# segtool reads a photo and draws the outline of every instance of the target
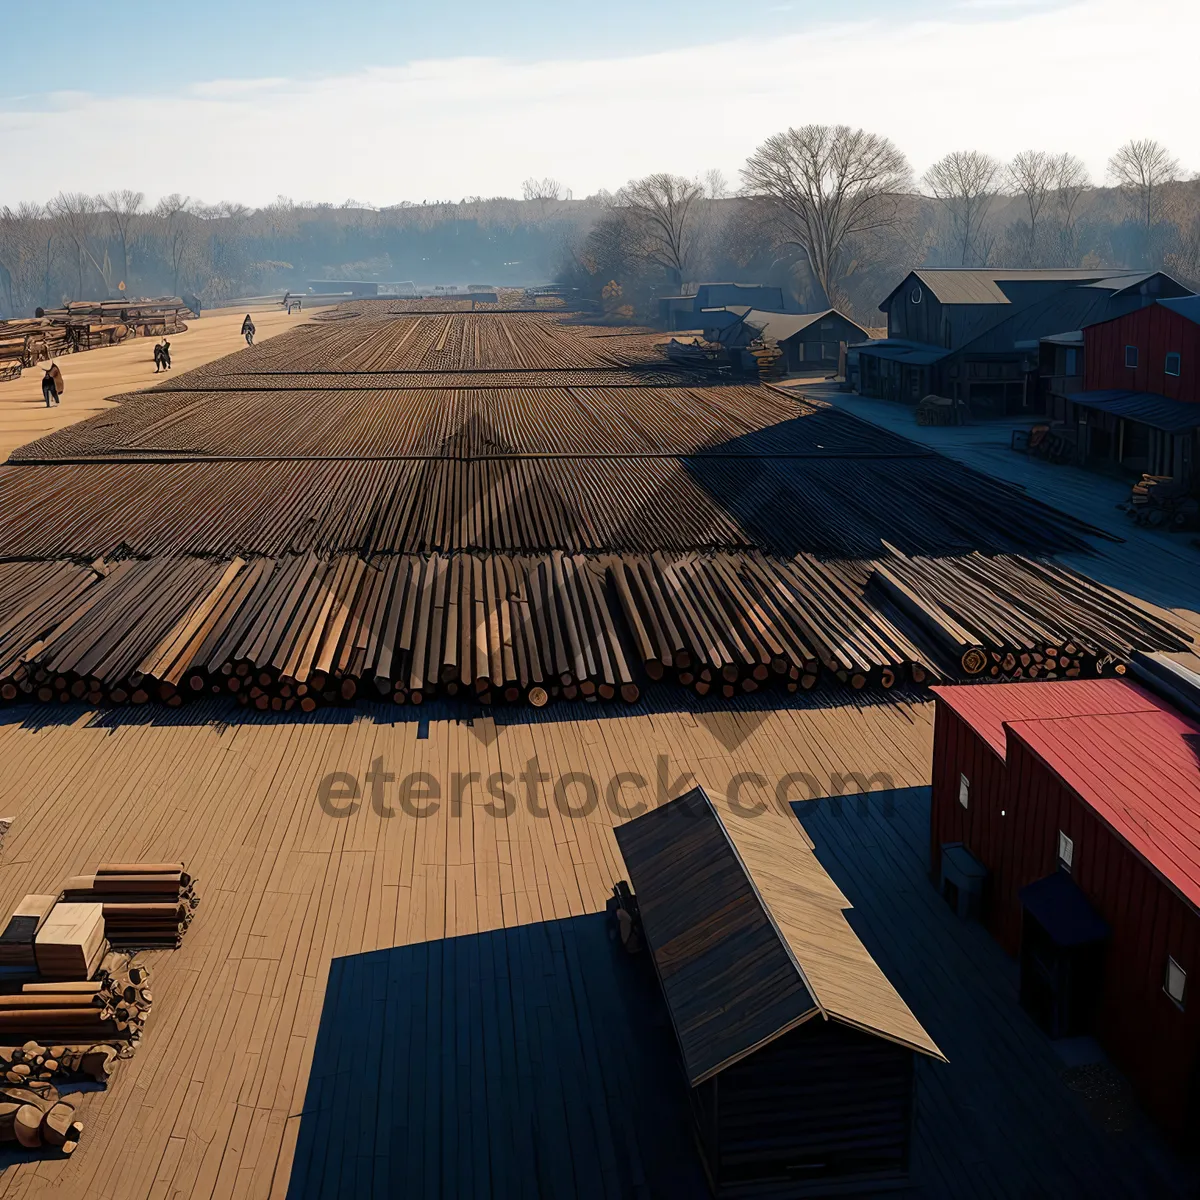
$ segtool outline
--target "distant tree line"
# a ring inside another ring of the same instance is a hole
[[[879,323],[878,302],[903,273],[916,266],[1105,267],[1162,268],[1200,290],[1200,178],[1185,179],[1178,160],[1154,140],[1131,140],[1111,156],[1104,186],[1095,186],[1081,160],[1069,153],[1028,150],[1004,163],[978,150],[954,151],[932,165],[918,182],[902,152],[883,136],[845,126],[808,125],[771,136],[747,158],[738,195],[710,187],[709,179],[657,174],[631,182],[608,199],[595,222],[571,249],[560,276],[622,316],[650,311],[650,300],[704,279],[769,282],[781,285],[800,309],[839,307],[869,326]]]
[[[838,306],[867,325],[878,323],[877,302],[913,266],[1100,266],[1162,268],[1200,290],[1200,178],[1187,179],[1177,159],[1154,140],[1131,140],[1113,154],[1102,186],[1092,182],[1081,160],[1067,152],[1024,151],[1005,164],[979,150],[952,151],[916,180],[904,154],[884,136],[845,126],[807,125],[770,136],[747,158],[737,188],[717,169],[692,178],[661,172],[579,200],[556,178],[528,178],[519,199],[481,197],[377,209],[361,204],[298,204],[284,198],[255,211],[236,203],[207,204],[173,194],[150,206],[141,192],[61,193],[48,201],[0,208],[0,314],[20,316],[67,299],[187,293],[210,306],[248,295],[306,287],[310,280],[364,278],[384,282],[528,284],[557,279],[621,318],[652,313],[655,299],[707,279],[767,282],[781,286],[798,309]]]

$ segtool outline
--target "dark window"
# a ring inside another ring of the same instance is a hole
[[[1138,364],[1138,346],[1128,345],[1125,348],[1125,366],[1128,368],[1136,368]]]
[[[1186,973],[1183,969],[1173,958],[1169,956],[1164,984],[1164,989],[1173,1002],[1182,1009],[1184,1005],[1184,1001],[1186,986]]]
[[[1068,348],[1065,353],[1065,365],[1064,374],[1067,376],[1073,376],[1078,373],[1077,366],[1078,351],[1073,348]]]
[[[1181,371],[1181,354],[1178,352],[1171,352],[1166,355],[1164,368],[1166,375],[1179,376]]]
[[[1072,871],[1073,861],[1073,840],[1063,832],[1059,830],[1058,841],[1058,866],[1069,875]]]

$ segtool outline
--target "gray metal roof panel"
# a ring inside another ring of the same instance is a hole
[[[1139,422],[1165,432],[1178,433],[1200,428],[1200,402],[1181,401],[1150,393],[1112,389],[1077,393],[1069,397],[1073,403]]]

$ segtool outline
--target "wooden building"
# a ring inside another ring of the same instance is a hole
[[[934,873],[953,901],[955,865],[964,851],[987,872],[982,919],[1008,952],[1021,955],[1022,1001],[1053,1036],[1093,1033],[1127,1077],[1150,1112],[1172,1135],[1192,1139],[1196,1133],[1200,1005],[1187,981],[1200,975],[1200,728],[1143,688],[1118,680],[937,687],[931,819],[931,850]]]
[[[1041,372],[1048,416],[1063,426],[1076,445],[1076,462],[1120,466],[1132,472],[1171,476],[1187,484],[1196,482],[1200,469],[1200,296],[1166,298],[1130,313],[1088,326],[1077,333],[1042,339]]]
[[[943,1057],[856,936],[844,917],[849,904],[818,862],[797,821],[730,819],[699,788],[614,830],[637,897],[645,938],[674,1028],[699,1145],[716,1195],[803,1196],[858,1184],[871,1191],[906,1175],[912,1127],[914,1053]]]
[[[869,335],[864,328],[833,308],[814,313],[795,314],[767,312],[746,306],[702,311],[700,325],[707,339],[719,343],[731,351],[743,350],[759,337],[777,342],[783,352],[786,369],[792,372],[837,372],[845,346],[867,339]]]
[[[704,309],[720,309],[730,306],[769,312],[782,313],[786,307],[782,289],[776,286],[727,282],[710,282],[697,285],[695,292],[684,295],[662,296],[658,298],[659,324],[665,329],[672,331],[701,328],[700,315]]]
[[[930,393],[967,401],[981,416],[1037,412],[1038,401],[1039,343],[1046,336],[1072,330],[1152,304],[1158,298],[1188,295],[1188,290],[1164,273],[1107,269],[1011,270],[977,268],[937,268],[912,271],[882,302],[879,309],[887,315],[888,338],[855,347],[862,394],[913,402]]]

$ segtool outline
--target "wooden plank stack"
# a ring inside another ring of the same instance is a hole
[[[70,878],[63,884],[62,895],[65,903],[90,903],[101,910],[105,936],[113,947],[129,949],[173,949],[178,948],[199,904],[195,881],[179,862],[158,863],[101,863],[94,874]]]
[[[35,936],[34,949],[38,972],[44,979],[70,981],[91,979],[108,950],[102,904],[96,903],[60,902],[55,904]]]
[[[24,897],[14,910],[0,937],[0,982],[6,977],[17,977],[37,970],[37,962],[35,954],[35,940],[57,902],[57,896],[31,894]]]

